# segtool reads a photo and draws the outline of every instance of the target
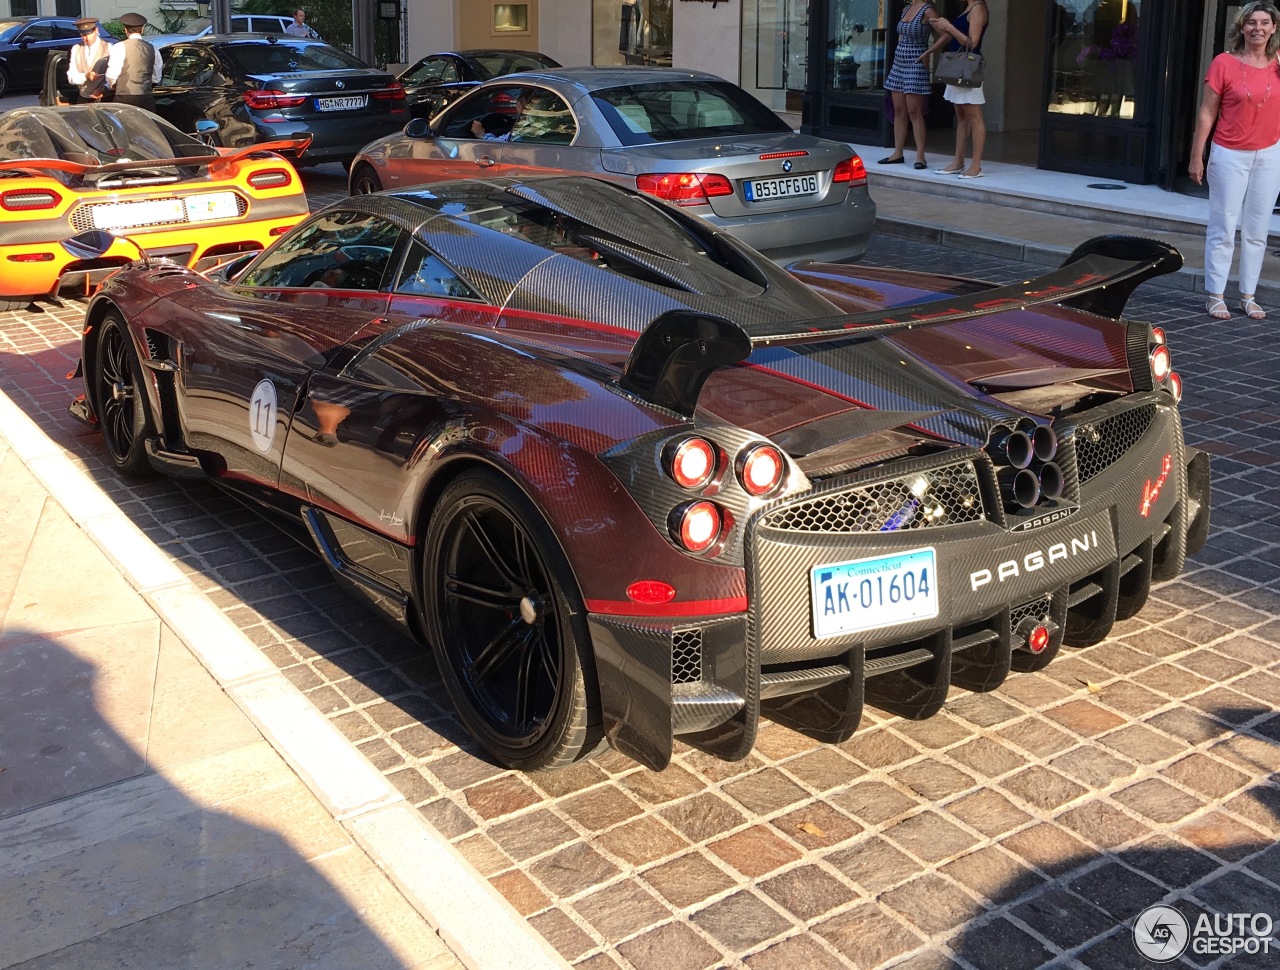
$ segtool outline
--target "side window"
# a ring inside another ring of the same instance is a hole
[[[54,25],[54,34],[56,39],[70,39],[79,40],[79,33],[72,25],[59,23]]]
[[[517,87],[491,88],[456,103],[442,118],[436,134],[446,138],[471,139],[479,137],[472,130],[472,123],[480,120],[486,134],[505,139],[509,134],[519,114],[521,89]]]
[[[405,259],[401,273],[393,289],[396,293],[444,297],[478,299],[477,294],[449,267],[420,241],[414,240]]]
[[[213,76],[216,72],[216,63],[209,53],[194,47],[182,47],[170,51],[162,66],[161,85],[195,86],[206,85],[212,82]]]
[[[41,42],[53,39],[53,25],[47,21],[31,23],[16,40],[20,43],[25,42]]]
[[[377,217],[351,211],[332,211],[317,217],[259,258],[238,282],[246,286],[263,287],[324,287],[360,290],[378,290],[382,288],[401,229]]]
[[[514,142],[534,142],[546,144],[570,144],[576,134],[577,126],[572,114],[564,100],[552,92],[537,87],[524,90],[519,97],[518,111],[508,140]]]

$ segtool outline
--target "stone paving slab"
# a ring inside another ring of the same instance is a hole
[[[319,562],[208,485],[122,485],[105,469],[100,442],[79,432],[62,411],[74,389],[64,381],[80,319],[76,303],[0,317],[0,369],[11,397],[69,452],[314,704],[567,960],[584,967],[1038,966],[1106,967],[1139,965],[1127,925],[1138,911],[1171,900],[1189,915],[1205,909],[1280,913],[1280,793],[1273,776],[1280,763],[1280,515],[1277,500],[1277,355],[1267,323],[1210,324],[1188,293],[1147,284],[1130,309],[1165,327],[1188,392],[1183,411],[1189,439],[1215,454],[1214,533],[1180,579],[1158,588],[1148,606],[1097,647],[1066,652],[1042,673],[1015,676],[991,695],[953,691],[942,714],[913,723],[872,712],[852,740],[824,746],[768,723],[749,758],[731,765],[682,747],[664,773],[649,772],[612,751],[559,772],[522,775],[488,765],[452,715],[429,653],[342,596]],[[877,236],[867,260],[994,279],[1018,279],[1026,267],[1006,259]],[[1188,956],[1184,964],[1219,966],[1227,959]]]

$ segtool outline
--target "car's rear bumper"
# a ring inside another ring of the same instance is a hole
[[[1210,494],[1207,454],[1184,449],[1176,409],[1161,404],[1143,434],[1088,466],[1082,483],[1071,432],[1065,438],[1062,459],[1073,473],[1067,500],[1032,528],[1014,532],[1001,512],[960,525],[896,532],[810,532],[779,528],[777,512],[820,497],[829,500],[877,481],[873,476],[852,476],[762,510],[750,521],[747,544],[748,612],[708,618],[655,619],[596,615],[589,617],[607,733],[618,750],[658,770],[668,762],[676,738],[727,759],[744,758],[752,747],[761,714],[822,741],[837,742],[853,734],[865,703],[910,718],[928,717],[940,708],[951,685],[984,692],[1000,685],[1011,670],[1035,670],[1047,664],[1061,646],[1092,643],[1106,636],[1116,619],[1132,615],[1144,605],[1152,582],[1171,578],[1181,570],[1185,553],[1199,549],[1207,534]],[[810,575],[817,566],[898,553],[926,545],[935,551],[939,614],[927,619],[823,639],[813,637]],[[881,477],[921,474],[946,463],[986,461],[981,452],[963,452],[882,468]],[[1033,653],[1029,633],[1041,626],[1048,640]],[[1093,430],[1095,425],[1081,419],[1074,431]]]
[[[724,217],[701,211],[702,207],[688,209],[784,266],[804,258],[824,262],[840,262],[859,258],[864,254],[876,217],[876,206],[864,188],[851,189],[846,202],[812,208],[775,212],[758,212],[740,216]]]

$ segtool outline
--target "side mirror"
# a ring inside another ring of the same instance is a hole
[[[413,118],[406,125],[402,132],[408,137],[413,138],[431,138],[432,134],[429,121],[423,118]]]
[[[205,135],[216,132],[220,129],[217,122],[209,119],[201,119],[196,122],[196,133],[199,135]]]

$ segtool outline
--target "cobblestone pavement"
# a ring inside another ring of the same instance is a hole
[[[1188,437],[1214,454],[1214,534],[1181,579],[1158,588],[1148,606],[1097,647],[1066,652],[1040,674],[1016,674],[990,695],[956,690],[939,716],[918,723],[870,713],[858,735],[841,745],[822,745],[767,723],[751,756],[731,765],[682,747],[668,770],[655,774],[612,752],[559,772],[525,775],[499,770],[481,758],[453,717],[428,654],[342,594],[317,560],[209,485],[123,484],[105,467],[101,442],[66,416],[82,306],[74,301],[0,316],[0,372],[7,392],[100,483],[473,864],[568,960],[585,968],[805,967],[1116,967],[1141,965],[1127,924],[1148,905],[1171,900],[1184,911],[1265,912],[1280,921],[1280,791],[1272,774],[1280,767],[1280,493],[1273,477],[1280,468],[1280,362],[1270,322],[1209,323],[1190,295],[1146,285],[1130,308],[1165,327],[1188,390],[1184,410]],[[869,260],[1009,280],[1031,271],[1021,264],[877,236]],[[1191,965],[1262,965],[1275,958],[1198,956],[1187,951]]]

